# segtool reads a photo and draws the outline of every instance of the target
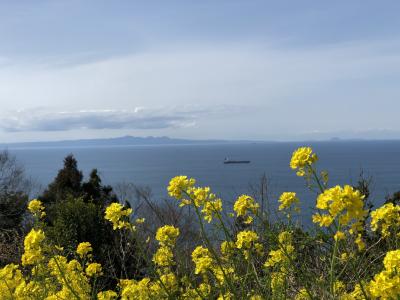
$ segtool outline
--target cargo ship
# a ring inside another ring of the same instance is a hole
[[[232,160],[228,158],[225,158],[223,163],[226,164],[241,164],[245,163],[247,164],[251,162],[248,160]]]

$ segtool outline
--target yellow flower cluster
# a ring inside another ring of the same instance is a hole
[[[157,230],[156,236],[156,240],[159,242],[160,246],[157,250],[153,257],[153,261],[160,269],[158,270],[160,274],[170,274],[170,267],[174,265],[173,254],[172,250],[175,245],[177,239],[179,235],[179,228],[169,225],[165,225]]]
[[[218,213],[222,211],[222,201],[221,199],[217,199],[214,197],[208,201],[205,202],[203,208],[201,212],[203,213],[204,217],[205,220],[209,223],[212,221],[214,214]]]
[[[151,279],[146,277],[139,281],[133,280],[120,280],[121,296],[121,300],[134,300],[139,299],[139,300],[162,299],[170,299],[173,294],[177,292],[178,288],[178,283],[176,277],[173,273],[170,273],[161,275],[158,281],[151,281]]]
[[[0,269],[0,299],[12,299],[15,294],[16,290],[21,288],[19,287],[24,284],[25,284],[25,282],[21,271],[17,265],[13,264],[9,264],[4,267],[5,268]]]
[[[24,240],[24,253],[21,260],[22,260],[22,265],[26,266],[27,265],[33,265],[39,263],[42,259],[42,242],[44,241],[45,237],[44,233],[43,231],[39,229],[39,230],[32,229],[26,236]]]
[[[268,267],[272,267],[279,264],[286,265],[286,264],[291,261],[289,260],[294,258],[294,248],[292,244],[292,235],[289,231],[284,231],[279,234],[278,238],[279,244],[279,249],[270,251],[268,260],[265,262],[265,266]]]
[[[215,214],[219,214],[222,210],[222,200],[216,197],[216,195],[211,192],[209,187],[195,187],[194,185],[196,181],[193,179],[186,176],[175,176],[170,182],[168,188],[168,192],[171,197],[175,197],[176,199],[181,201],[180,206],[190,205],[194,206],[196,210],[202,207],[201,212],[203,215],[205,220],[209,223],[211,222]]]
[[[119,203],[112,203],[111,205],[106,208],[105,215],[105,219],[109,221],[113,224],[113,228],[114,230],[118,229],[127,228],[130,226],[129,220],[129,216],[130,216],[132,212],[132,208],[124,208],[124,206]]]
[[[188,195],[185,195],[185,192],[194,186],[195,182],[196,182],[195,179],[189,178],[186,176],[177,176],[172,179],[171,180],[167,189],[170,196],[179,200],[185,199],[184,198]]]
[[[165,226],[158,228],[157,232],[156,233],[156,239],[160,244],[162,246],[174,246],[179,235],[179,228],[177,228],[171,225],[165,225]]]
[[[231,241],[223,241],[220,246],[220,249],[221,253],[225,259],[229,259],[232,255],[233,256],[236,246],[235,242]]]
[[[307,167],[311,166],[314,163],[318,160],[318,156],[314,153],[310,147],[301,147],[299,148],[293,152],[290,163],[290,167],[294,170],[297,170],[297,175],[299,176],[303,176],[309,171]]]
[[[299,199],[297,197],[295,192],[285,192],[283,193],[282,193],[278,200],[280,204],[279,209],[280,210],[289,209],[293,204],[297,204],[299,203]]]
[[[102,268],[101,264],[97,263],[91,263],[87,265],[85,273],[90,277],[98,276],[103,274],[102,272]]]
[[[249,230],[246,230],[242,231],[237,234],[236,245],[237,248],[242,250],[245,258],[247,260],[249,259],[251,255],[255,254],[260,255],[262,254],[263,247],[261,243],[257,242],[259,241],[259,237],[256,232]]]
[[[345,233],[341,231],[337,231],[334,236],[334,238],[336,241],[343,240],[347,237],[346,236]]]
[[[288,275],[292,271],[290,270],[291,262],[295,257],[294,248],[292,244],[292,233],[287,231],[283,231],[278,235],[279,248],[276,250],[270,250],[269,257],[263,266],[273,268],[273,272],[271,274],[271,289],[273,294],[273,298],[276,298],[275,294],[278,294],[285,284]]]
[[[362,287],[360,284],[356,284],[353,291],[349,293],[344,292],[341,296],[340,299],[345,300],[364,300],[369,298],[370,296],[367,284],[364,282],[362,282]],[[368,298],[365,297],[365,293],[366,294]]]
[[[51,299],[69,299],[80,298],[87,299],[90,295],[91,291],[91,287],[88,279],[85,275],[82,265],[76,260],[68,261],[66,257],[58,255],[50,259],[48,266],[50,273],[57,281],[61,287],[61,288],[52,295]]]
[[[388,237],[391,232],[397,232],[399,235],[400,221],[400,205],[393,205],[393,203],[388,203],[377,209],[371,213],[371,228],[374,232],[380,230],[383,237]]]
[[[398,299],[400,295],[400,250],[395,250],[387,252],[387,253],[384,259],[384,268],[385,268],[382,272],[375,275],[373,280],[370,283],[368,287],[369,292],[374,299]]]
[[[368,212],[364,207],[364,203],[363,201],[364,197],[359,191],[348,185],[343,186],[345,187],[336,186],[326,190],[318,196],[316,207],[321,210],[324,210],[328,213],[324,214],[318,213],[313,215],[313,222],[317,223],[321,226],[328,227],[336,220],[338,221],[338,226],[342,229],[347,226],[350,226],[349,233],[354,234],[358,233],[361,229],[364,220],[368,213]],[[339,238],[343,235],[339,232],[337,238]]]
[[[197,246],[192,253],[192,260],[195,265],[195,274],[201,274],[213,269],[215,263],[208,249],[202,246]]]
[[[309,300],[310,298],[310,296],[308,292],[305,288],[303,288],[296,294],[295,299],[296,300]]]
[[[230,279],[234,273],[234,269],[228,265],[217,262],[212,256],[209,249],[202,246],[197,246],[192,253],[192,260],[195,265],[195,274],[199,274],[203,275],[203,278],[208,278],[208,274],[212,274],[219,283],[220,284],[224,284],[228,276]]]
[[[115,292],[110,290],[106,291],[100,292],[97,294],[97,299],[100,300],[113,300],[117,298],[118,296],[119,295]]]
[[[45,236],[43,231],[32,229],[30,233],[25,237],[24,246],[25,251],[22,260],[22,265],[31,267],[31,271],[25,278],[18,265],[13,264],[7,265],[0,270],[0,299],[14,299],[18,300],[39,299],[53,300],[64,299],[92,299],[93,288],[90,282],[90,278],[102,275],[102,268],[100,264],[91,262],[84,268],[79,261],[73,259],[69,261],[66,257],[59,255],[53,255],[54,251],[50,245],[44,247]],[[112,299],[117,297],[115,292],[110,291],[109,293],[103,292],[98,299]],[[83,244],[86,246],[77,247],[85,253],[90,247],[90,244]]]
[[[234,204],[233,210],[236,212],[237,217],[241,217],[244,218],[244,222],[245,224],[249,224],[253,221],[253,217],[247,214],[250,213],[257,214],[258,208],[259,208],[259,204],[255,202],[255,201],[251,196],[245,195],[240,195]]]
[[[91,244],[88,242],[82,242],[77,246],[76,253],[82,258],[88,255],[89,255],[89,253],[93,251]]]
[[[182,299],[191,300],[197,300],[208,299],[211,291],[211,287],[209,284],[205,283],[201,283],[197,288],[188,287],[184,293],[182,295]],[[191,285],[189,284],[188,284],[189,286]]]
[[[28,205],[28,210],[35,216],[39,218],[39,219],[44,217],[46,214],[44,210],[45,210],[45,208],[40,200],[36,199],[34,199],[30,201]]]
[[[161,246],[160,249],[159,247],[153,257],[153,261],[157,266],[162,268],[169,267],[173,265],[174,265],[173,254],[173,253],[170,247],[165,246]]]

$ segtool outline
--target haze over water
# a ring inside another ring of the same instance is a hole
[[[330,185],[341,184],[356,184],[362,169],[365,175],[372,177],[371,198],[376,205],[382,203],[386,195],[400,190],[400,141],[337,141],[331,142],[283,143],[246,143],[238,144],[143,146],[68,148],[31,148],[9,149],[25,167],[27,174],[44,186],[50,183],[62,166],[64,157],[71,153],[77,158],[79,167],[86,177],[92,168],[97,168],[104,183],[113,185],[123,182],[132,182],[138,185],[150,186],[155,200],[167,197],[166,188],[170,179],[177,175],[186,175],[196,178],[199,185],[210,186],[213,191],[227,201],[233,201],[238,195],[249,192],[249,185],[259,183],[261,176],[265,173],[269,180],[269,190],[272,207],[276,207],[276,200],[282,191],[293,191],[297,193],[305,209],[314,206],[316,195],[306,189],[303,179],[296,176],[289,166],[291,155],[296,148],[303,145],[311,145],[319,157],[318,170],[328,170],[330,177]],[[231,159],[250,160],[251,164],[235,164],[223,165],[225,156]]]

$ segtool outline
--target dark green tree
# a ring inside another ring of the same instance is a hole
[[[24,229],[24,218],[26,211],[29,193],[32,186],[31,181],[26,178],[23,167],[17,162],[16,158],[7,151],[4,151],[0,153],[0,267],[8,263],[17,262],[22,250],[22,237]]]
[[[16,230],[21,232],[22,228],[21,226],[26,209],[28,200],[28,196],[24,192],[18,191],[20,192],[8,192],[4,193],[4,192],[0,194],[0,230]]]
[[[54,244],[64,247],[67,253],[73,253],[80,242],[90,242],[93,248],[94,259],[104,266],[104,276],[101,283],[107,286],[116,285],[115,278],[125,278],[138,272],[138,265],[134,249],[136,244],[132,235],[127,232],[123,233],[113,231],[111,224],[103,218],[105,209],[111,202],[119,202],[111,186],[103,185],[97,169],[92,170],[87,181],[83,181],[83,176],[74,157],[70,155],[64,159],[64,166],[58,173],[54,180],[40,198],[46,206],[45,230],[47,235]]]
[[[47,236],[53,240],[55,244],[59,245],[65,248],[70,252],[74,251],[79,243],[82,242],[87,241],[91,243],[97,254],[103,250],[102,248],[107,247],[112,239],[113,232],[111,227],[104,219],[103,209],[99,206],[93,203],[84,201],[83,198],[75,198],[71,196],[67,196],[65,200],[53,205],[57,208],[52,215],[51,226],[47,226]]]
[[[66,196],[71,195],[75,197],[79,197],[82,193],[82,182],[83,176],[82,172],[78,170],[76,158],[71,154],[64,158],[64,164],[63,168],[59,170],[57,175],[52,183],[50,183],[48,187],[40,198],[43,203],[48,204],[64,200]]]
[[[31,186],[30,182],[26,177],[23,167],[17,163],[15,156],[10,155],[8,151],[4,151],[0,153],[0,230],[8,230],[10,229],[20,231],[24,215],[26,211],[29,191]]]
[[[82,184],[82,193],[83,199],[87,202],[93,202],[98,205],[103,206],[107,206],[113,202],[118,202],[118,198],[113,191],[112,187],[108,185],[102,185],[102,181],[98,174],[97,169],[93,169],[90,174],[88,181]]]
[[[390,203],[392,203],[394,205],[400,205],[400,191],[398,191],[396,192],[391,195],[386,196],[385,199],[385,204]]]

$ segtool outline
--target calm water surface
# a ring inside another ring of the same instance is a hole
[[[276,199],[282,191],[296,191],[300,197],[304,208],[314,206],[315,195],[307,190],[302,179],[298,177],[288,168],[292,151],[305,143],[248,143],[246,144],[155,146],[104,147],[88,148],[39,148],[9,149],[25,167],[28,174],[45,186],[53,179],[62,165],[63,158],[71,152],[77,159],[80,168],[86,176],[93,167],[98,169],[104,182],[112,185],[122,182],[130,182],[151,187],[155,198],[167,197],[166,187],[171,177],[178,175],[186,175],[196,178],[200,185],[209,185],[215,193],[226,199],[232,200],[240,194],[249,192],[249,185],[258,183],[261,177],[265,172],[270,182],[269,186],[271,199]],[[308,143],[319,155],[318,169],[329,170],[331,184],[355,183],[362,169],[366,175],[373,177],[373,183],[371,188],[373,201],[377,204],[382,202],[385,195],[400,190],[400,141],[363,142],[318,142]],[[223,165],[224,157],[242,160],[251,160],[251,164],[235,164]]]

